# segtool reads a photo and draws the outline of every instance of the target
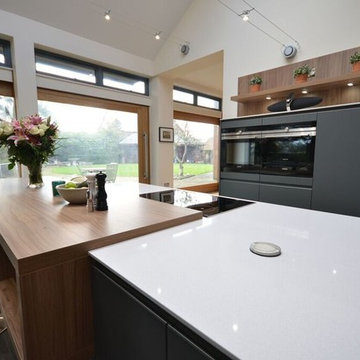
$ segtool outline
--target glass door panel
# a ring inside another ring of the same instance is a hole
[[[59,146],[55,154],[44,168],[44,175],[68,177],[78,174],[84,174],[88,172],[97,172],[101,170],[107,173],[107,180],[112,182],[119,181],[139,181],[138,113],[106,109],[102,108],[61,103],[42,100],[38,102],[39,114],[44,117],[51,116],[52,120],[59,126],[60,134]]]
[[[214,184],[218,183],[218,165],[219,160],[218,155],[218,125],[207,123],[175,119],[174,122],[174,162],[173,166],[174,182],[174,187],[178,188],[198,186],[208,184]]]

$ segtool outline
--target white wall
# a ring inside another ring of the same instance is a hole
[[[230,97],[237,94],[237,77],[285,65],[289,63],[281,53],[282,46],[242,20],[215,0],[194,0],[183,18],[175,28],[174,33],[178,37],[185,39],[190,42],[190,53],[184,58],[171,41],[167,42],[162,48],[156,59],[155,68],[155,73],[161,73],[178,66],[224,49],[223,106],[223,117],[234,117],[237,113],[237,104],[231,101]],[[358,46],[360,42],[356,29],[360,10],[360,2],[356,0],[315,0],[304,0],[300,1],[282,0],[271,1],[257,0],[249,1],[253,6],[300,43],[298,54],[290,61],[295,62]],[[293,41],[252,12],[252,19],[265,30],[285,44],[295,44]],[[239,13],[247,9],[243,2],[236,0],[223,0]]]

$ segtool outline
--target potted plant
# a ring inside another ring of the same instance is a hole
[[[353,71],[360,71],[360,52],[356,52],[351,56],[350,57],[350,62],[352,65]]]
[[[315,76],[315,68],[311,68],[309,65],[305,64],[299,67],[294,70],[294,74],[295,82],[302,83],[302,82],[306,82],[309,77],[311,77]]]
[[[250,92],[255,92],[260,90],[261,85],[263,81],[261,77],[258,75],[253,75],[249,82],[250,88]]]

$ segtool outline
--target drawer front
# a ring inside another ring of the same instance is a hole
[[[311,205],[311,196],[312,190],[308,188],[301,188],[295,187],[274,185],[260,184],[259,195],[259,200],[263,202],[273,203],[275,204],[291,206],[310,209]]]
[[[225,196],[233,197],[242,199],[255,200],[255,201],[259,200],[259,183],[254,182],[256,183],[242,181],[230,180],[220,180],[220,190],[219,194]]]

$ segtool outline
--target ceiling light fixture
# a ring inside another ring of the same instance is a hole
[[[272,99],[271,96],[266,96],[266,100],[271,100]]]
[[[350,82],[346,84],[348,85],[347,86],[351,87],[355,85],[351,82]]]
[[[161,32],[159,31],[160,32],[156,32],[154,35],[154,36],[156,40],[160,40],[160,36]]]
[[[305,89],[304,89],[300,92],[303,94],[308,94],[308,91]]]
[[[104,16],[105,20],[109,21],[111,19],[110,15],[111,9],[110,9],[106,11],[105,10]]]
[[[252,10],[254,10],[254,8],[251,8],[253,9],[243,11],[239,16],[241,16],[243,21],[247,22],[249,19],[249,15]]]
[[[247,6],[251,8],[240,13],[238,12],[228,5],[222,0],[217,0],[221,5],[225,7],[233,13],[242,18],[242,20],[248,23],[261,32],[267,36],[281,45],[283,49],[290,48],[290,46],[286,46],[283,42],[276,37],[261,28],[252,21],[250,21],[249,17],[249,13],[253,11],[255,13],[261,17],[270,24],[283,34],[295,42],[295,46],[291,46],[292,50],[290,55],[285,56],[288,58],[295,56],[296,50],[300,48],[299,42],[290,35],[276,24],[264,15],[247,1],[245,0],[240,0]]]

